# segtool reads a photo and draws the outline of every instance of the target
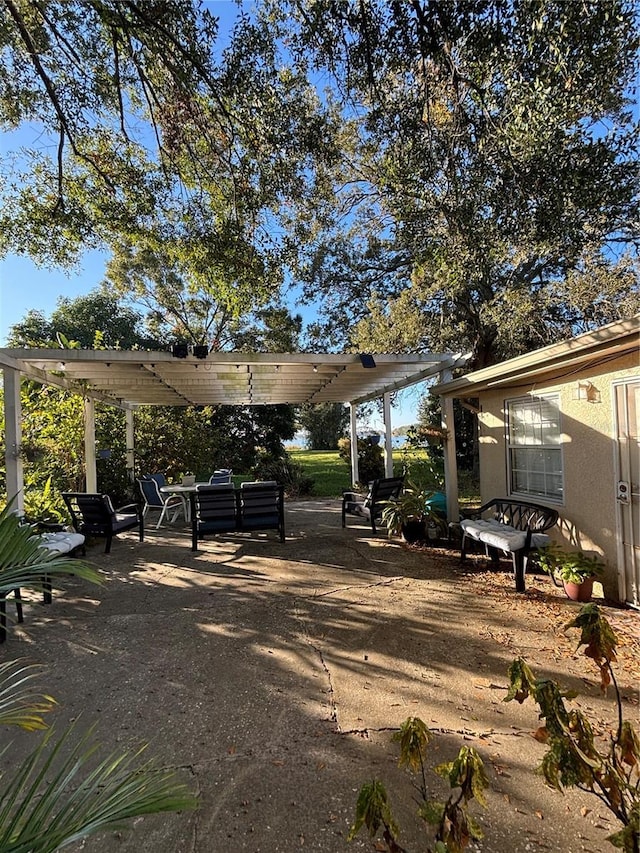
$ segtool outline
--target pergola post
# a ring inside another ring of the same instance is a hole
[[[383,394],[383,422],[385,430],[385,448],[384,452],[385,474],[386,477],[393,477],[392,433],[391,420],[391,410],[390,393],[387,392]]]
[[[358,450],[357,427],[357,419],[356,415],[357,411],[357,405],[350,402],[350,425],[351,447],[351,467],[352,485],[358,484],[359,479]]]
[[[20,371],[6,366],[3,370],[4,382],[5,449],[6,485],[8,501],[16,496],[14,509],[21,517],[24,512],[24,491],[21,424],[22,414],[20,391]]]
[[[452,397],[444,397],[440,397],[443,428],[447,430],[447,437],[443,440],[444,450],[444,468],[445,488],[447,503],[447,517],[449,522],[457,522],[459,518],[459,508],[458,485],[453,401]],[[449,382],[452,377],[451,370],[442,370],[440,374],[439,383]]]
[[[85,471],[86,491],[89,493],[97,493],[97,488],[96,445],[95,438],[95,404],[93,399],[85,397],[84,404],[85,436]]]
[[[125,416],[126,442],[126,469],[128,482],[133,486],[134,480],[134,418],[132,409],[125,409]]]

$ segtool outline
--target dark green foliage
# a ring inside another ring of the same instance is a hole
[[[311,13],[293,0],[278,4],[288,47],[300,62],[322,69],[335,83],[334,109],[342,109],[340,133],[349,154],[335,169],[319,165],[326,202],[311,226],[298,214],[298,231],[310,235],[300,273],[312,302],[323,296],[324,320],[316,329],[316,340],[341,339],[360,351],[462,350],[472,352],[472,367],[480,367],[574,334],[576,323],[588,328],[638,311],[637,247],[638,129],[633,103],[638,77],[638,18],[635,0],[587,0],[583,3],[548,0],[454,0],[448,3],[339,3],[317,0]]]
[[[334,450],[338,448],[339,440],[344,437],[349,421],[349,410],[341,403],[323,403],[321,404],[309,405],[301,407],[298,412],[298,425],[308,433],[307,447],[311,450]]]
[[[539,552],[538,560],[541,567],[547,572],[555,575],[563,581],[580,585],[585,579],[597,577],[603,573],[605,565],[601,559],[594,555],[588,555],[581,551],[566,551],[556,543],[553,543]]]
[[[384,477],[384,460],[382,447],[367,438],[357,439],[359,483],[365,488],[372,480]],[[347,438],[343,438],[338,441],[339,456],[350,466],[351,464],[351,440]]]
[[[95,348],[97,333],[102,348],[132,349],[138,347],[146,349],[162,348],[162,344],[142,331],[143,318],[140,313],[122,304],[112,292],[98,288],[85,295],[72,299],[60,297],[56,308],[48,321],[39,310],[30,310],[23,321],[12,326],[8,338],[8,346],[14,347],[33,346],[59,346],[59,335],[63,335],[67,340],[76,342],[83,348]]]
[[[312,494],[313,490],[313,479],[305,475],[303,467],[292,459],[287,452],[280,456],[274,456],[267,453],[261,454],[252,472],[258,480],[273,480],[285,486],[285,493],[290,499]]]

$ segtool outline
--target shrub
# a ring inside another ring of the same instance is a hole
[[[369,439],[358,439],[357,443],[358,459],[358,467],[359,483],[366,487],[372,480],[384,477],[384,460],[382,447],[374,443]],[[338,443],[339,455],[350,467],[351,463],[351,440],[348,438],[342,438]]]
[[[482,806],[486,805],[484,794],[488,782],[481,758],[472,747],[462,747],[454,761],[442,764],[435,768],[435,773],[448,781],[452,792],[445,803],[434,801],[429,796],[426,774],[426,751],[433,734],[419,717],[409,717],[391,738],[400,744],[399,765],[419,775],[415,787],[419,795],[418,815],[425,823],[435,827],[435,840],[434,853],[461,853],[471,840],[482,839],[482,832],[469,813],[468,805],[473,798]],[[376,779],[363,785],[358,796],[355,819],[348,836],[349,841],[353,840],[362,827],[366,827],[373,839],[381,829],[383,842],[391,853],[407,853],[398,841],[399,831],[393,816],[387,793],[383,783]],[[386,849],[377,844],[375,850]]]
[[[303,466],[293,460],[286,452],[284,456],[279,457],[263,452],[259,457],[258,462],[253,471],[255,478],[263,480],[274,480],[284,485],[287,496],[293,498],[312,494],[314,482],[312,478],[305,475]]]

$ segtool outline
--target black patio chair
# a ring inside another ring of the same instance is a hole
[[[198,540],[203,538],[206,533],[217,533],[232,532],[238,529],[238,517],[236,493],[232,482],[223,484],[199,485],[195,491],[190,493],[192,534],[192,551],[197,551]]]
[[[74,529],[85,536],[97,536],[106,537],[105,553],[110,553],[112,538],[118,534],[137,527],[139,531],[139,542],[144,541],[144,521],[141,507],[137,504],[130,504],[114,510],[109,495],[87,493],[61,493],[69,511]]]
[[[278,531],[281,543],[285,541],[284,500],[284,486],[274,481],[263,481],[259,482],[243,482],[240,487],[238,503],[239,517],[239,531],[249,531],[274,529]]]
[[[342,498],[342,527],[346,527],[346,518],[347,514],[359,516],[369,520],[373,534],[377,532],[377,522],[381,516],[384,502],[398,497],[403,487],[404,476],[388,478],[381,478],[373,480],[369,485],[369,491],[367,495],[360,494],[352,491],[344,491]]]

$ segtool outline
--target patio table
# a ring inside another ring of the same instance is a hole
[[[189,523],[191,521],[190,506],[190,500],[189,495],[197,490],[198,486],[210,485],[208,481],[197,482],[187,485],[181,483],[169,484],[160,487],[160,492],[166,494],[176,494],[181,498],[183,505],[185,521]]]

